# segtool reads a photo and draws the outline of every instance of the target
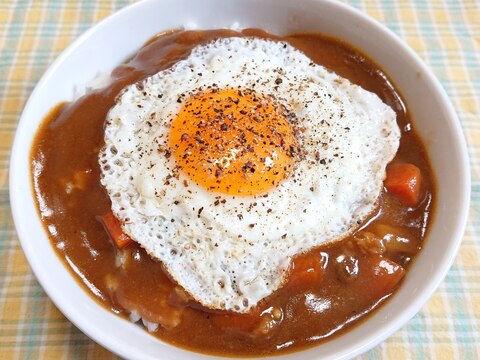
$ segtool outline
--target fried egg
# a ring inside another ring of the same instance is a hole
[[[161,261],[169,275],[197,301],[207,308],[246,312],[285,283],[292,257],[324,243],[344,238],[354,230],[374,209],[381,190],[386,166],[397,151],[400,134],[394,111],[375,95],[314,63],[304,54],[287,43],[263,39],[231,37],[195,47],[190,55],[173,66],[124,89],[106,118],[104,149],[98,154],[103,184],[112,202],[112,211],[122,221],[124,231],[142,246],[152,257]]]

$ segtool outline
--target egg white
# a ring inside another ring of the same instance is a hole
[[[123,229],[153,257],[160,260],[173,278],[200,303],[207,307],[245,312],[282,285],[292,256],[329,241],[342,238],[351,232],[374,208],[381,189],[387,163],[392,159],[398,148],[400,135],[394,111],[373,94],[316,64],[302,53],[286,43],[253,38],[226,38],[196,47],[189,56],[172,67],[124,89],[106,118],[105,147],[99,155],[103,185],[111,197],[113,213],[123,222]],[[290,111],[296,114],[295,125],[300,130],[298,139],[304,155],[289,178],[263,195],[247,197],[231,196],[207,191],[176,170],[175,160],[168,152],[169,129],[185,98],[209,86],[224,89],[253,89],[257,92],[273,96]]]

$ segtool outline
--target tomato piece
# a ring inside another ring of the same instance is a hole
[[[360,273],[364,279],[369,279],[365,283],[369,285],[372,298],[379,299],[393,292],[393,291],[404,277],[405,273],[405,269],[400,265],[380,255],[370,254],[362,259],[360,262]]]
[[[395,163],[388,165],[386,173],[386,178],[384,182],[384,185],[388,192],[393,195],[406,205],[410,207],[414,207],[418,205],[420,198],[421,192],[422,176],[419,168],[413,164],[407,163]]]
[[[102,222],[110,237],[116,246],[121,249],[133,242],[133,241],[128,235],[124,233],[121,226],[121,222],[116,218],[112,212],[110,212],[100,217]]]
[[[306,286],[320,281],[322,277],[324,271],[323,266],[324,260],[320,253],[313,252],[315,253],[303,254],[298,256],[293,259],[290,273],[288,279],[288,286]]]
[[[235,330],[243,332],[253,332],[259,324],[261,317],[261,312],[257,309],[259,308],[255,308],[248,313],[244,314],[240,313],[233,313],[213,314],[213,321],[215,325],[222,328],[227,329]]]

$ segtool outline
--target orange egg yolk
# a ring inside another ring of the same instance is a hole
[[[264,193],[275,187],[291,173],[295,164],[298,150],[293,128],[284,109],[269,98],[257,94],[253,91],[226,89],[198,93],[182,100],[182,106],[177,116],[172,122],[169,142],[171,150],[180,169],[198,184],[209,190],[232,195],[256,195]]]

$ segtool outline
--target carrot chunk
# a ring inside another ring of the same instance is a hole
[[[133,241],[128,235],[123,232],[120,221],[116,218],[112,212],[110,212],[100,217],[103,223],[105,228],[110,236],[115,245],[120,249],[124,248],[128,245]]]
[[[377,299],[389,294],[394,290],[403,278],[405,274],[405,269],[400,265],[380,255],[376,255],[372,254],[363,259],[360,264],[360,271],[365,279],[368,279],[369,288],[372,298]]]
[[[305,254],[295,257],[292,262],[291,272],[290,272],[288,280],[288,285],[298,287],[306,286],[310,284],[314,284],[320,280],[323,274],[323,259],[320,254],[316,253],[312,253],[310,254]]]
[[[384,185],[388,192],[398,198],[401,202],[410,207],[414,207],[418,205],[420,199],[421,191],[422,176],[419,168],[413,164],[407,163],[395,163],[388,166],[386,171],[387,175],[385,180]]]

